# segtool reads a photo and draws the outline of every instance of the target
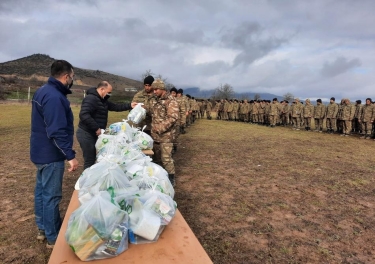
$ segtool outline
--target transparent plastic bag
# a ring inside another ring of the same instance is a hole
[[[154,142],[152,138],[147,133],[143,132],[144,128],[147,126],[144,126],[142,130],[142,131],[137,131],[139,132],[135,135],[134,140],[138,145],[141,149],[153,149],[153,142]]]
[[[141,106],[143,105],[142,103],[138,103],[129,113],[127,118],[135,124],[138,124],[145,119],[146,115],[146,110]]]
[[[72,213],[69,219],[67,229],[65,235],[65,239],[76,255],[83,261],[87,261],[99,259],[104,259],[114,257],[125,251],[128,247],[128,214],[110,202],[111,198],[108,192],[101,192],[88,202],[82,205]]]

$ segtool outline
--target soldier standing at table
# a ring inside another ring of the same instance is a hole
[[[133,98],[132,103],[142,103],[146,105],[150,103],[150,101],[154,99],[154,95],[153,90],[151,86],[154,80],[155,79],[151,76],[147,76],[144,80],[144,89],[136,93]],[[144,132],[150,135],[151,135],[151,118],[150,114],[146,114],[145,118],[138,126],[142,128],[146,125],[146,127],[144,130]]]
[[[153,158],[156,163],[161,163],[163,167],[168,173],[169,179],[174,187],[175,185],[175,168],[172,156],[172,152],[175,133],[175,129],[178,127],[179,109],[178,103],[174,97],[165,89],[165,85],[163,81],[157,78],[152,85],[156,99],[153,105],[147,106],[146,110],[152,114],[151,134],[154,141],[154,154]]]

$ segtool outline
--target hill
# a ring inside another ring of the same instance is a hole
[[[0,92],[5,93],[7,98],[23,99],[27,98],[27,93],[28,87],[31,87],[31,91],[32,93],[46,81],[50,75],[50,68],[55,59],[47,55],[41,54],[33,54],[33,55],[11,61],[0,63],[0,78],[1,90]],[[100,81],[105,80],[110,82],[115,92],[117,99],[123,100],[125,98],[131,97],[135,92],[125,92],[125,88],[135,88],[138,90],[143,88],[143,83],[132,79],[98,70],[83,69],[84,68],[74,67],[75,75],[74,84],[72,88],[73,94],[71,98],[77,97],[75,101],[79,103],[83,96],[83,90],[86,90],[90,87],[96,86]]]

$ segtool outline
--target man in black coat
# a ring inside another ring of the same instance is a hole
[[[112,91],[112,86],[106,81],[102,81],[97,86],[97,88],[90,88],[87,92],[86,97],[83,99],[79,116],[80,119],[76,135],[83,153],[84,163],[84,169],[88,168],[94,164],[96,159],[96,153],[95,144],[98,138],[101,133],[101,129],[106,129],[108,118],[108,111],[115,111],[117,112],[130,110],[137,104],[136,102],[132,103],[116,104],[108,101]]]

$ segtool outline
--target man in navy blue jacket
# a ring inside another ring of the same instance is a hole
[[[37,169],[35,193],[35,213],[36,221],[39,231],[37,239],[42,241],[47,237],[47,248],[53,248],[59,232],[62,223],[59,211],[59,206],[62,196],[62,184],[65,165],[64,163],[66,159],[70,165],[69,172],[76,170],[78,166],[78,162],[75,156],[75,152],[72,148],[73,144],[74,133],[73,114],[70,107],[70,103],[67,98],[67,94],[71,93],[70,89],[73,83],[74,71],[73,67],[69,62],[62,60],[56,60],[51,67],[51,76],[46,84],[37,90],[34,95],[32,101],[31,125],[30,148],[30,157],[32,162],[36,165]]]

